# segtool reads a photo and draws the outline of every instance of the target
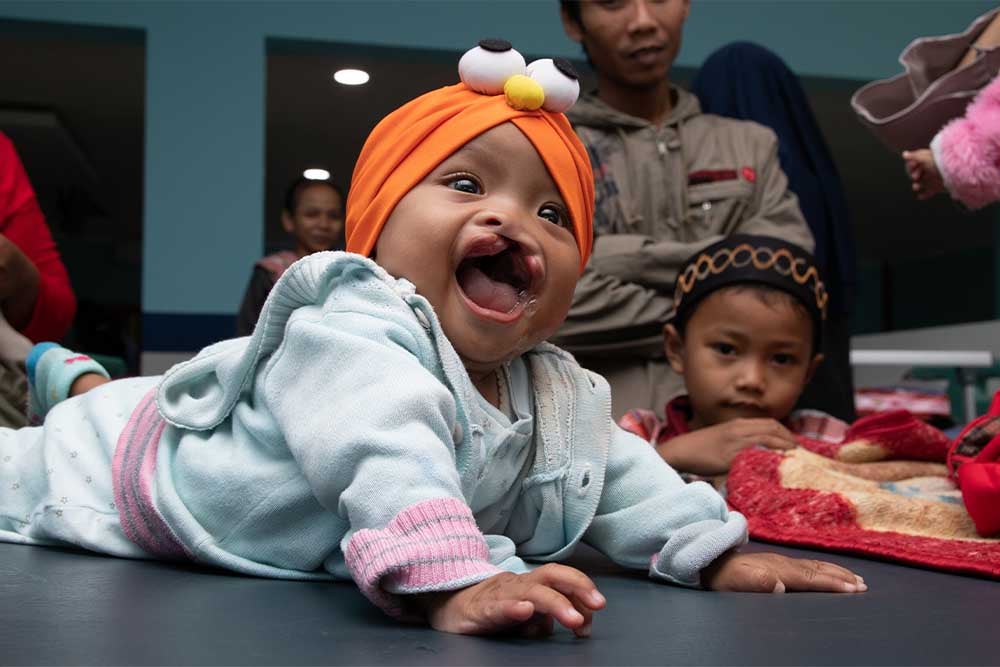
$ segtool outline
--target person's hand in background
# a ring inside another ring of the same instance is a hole
[[[905,162],[907,172],[911,180],[912,188],[918,200],[925,200],[938,194],[944,190],[943,180],[930,149],[920,149],[912,151],[903,151],[902,156]]]
[[[39,290],[40,275],[38,269],[26,255],[12,241],[0,234],[0,306],[7,321],[16,329],[22,329],[31,320]]]

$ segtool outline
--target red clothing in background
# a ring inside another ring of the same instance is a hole
[[[618,422],[620,427],[642,438],[654,446],[660,445],[673,438],[690,432],[689,423],[692,417],[690,402],[688,395],[679,395],[667,403],[664,409],[665,418],[660,420],[654,412],[643,409],[633,409],[626,413]],[[823,412],[814,410],[798,410],[781,422],[804,442],[808,442],[807,447],[829,456],[829,451],[822,443],[837,445],[841,444],[848,433],[849,425],[842,421]]]
[[[69,278],[41,211],[27,175],[11,141],[0,132],[0,233],[16,245],[38,269],[40,277],[38,294],[30,321],[19,331],[33,342],[48,340],[58,341],[67,333],[76,311],[76,299],[69,282]]]

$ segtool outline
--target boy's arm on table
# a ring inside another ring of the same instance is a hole
[[[847,591],[859,590],[856,576],[839,566],[817,561],[792,559],[775,554],[743,554],[734,550],[747,541],[747,524],[742,514],[728,510],[724,499],[705,482],[686,484],[646,442],[621,429],[615,428],[610,451],[602,496],[595,518],[584,537],[585,541],[625,567],[648,570],[651,577],[677,584],[725,590],[758,591],[810,590]]]
[[[717,475],[727,473],[735,457],[744,449],[760,446],[778,450],[789,450],[798,446],[798,442],[793,434],[777,420],[766,418],[740,418],[681,434],[655,445],[655,449],[664,460],[676,470],[697,475]]]

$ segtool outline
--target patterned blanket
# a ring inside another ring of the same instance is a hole
[[[951,442],[939,431],[905,413],[900,411],[863,418],[848,430],[840,444],[802,438],[800,448],[786,452],[758,449],[745,450],[734,460],[726,484],[728,502],[748,518],[751,537],[765,541],[846,552],[939,569],[1000,579],[1000,536],[980,537],[944,462]]]

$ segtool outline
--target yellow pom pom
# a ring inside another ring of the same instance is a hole
[[[540,108],[544,102],[544,92],[540,84],[534,80],[524,75],[514,75],[507,79],[504,85],[504,94],[509,105],[515,109],[532,111]]]

